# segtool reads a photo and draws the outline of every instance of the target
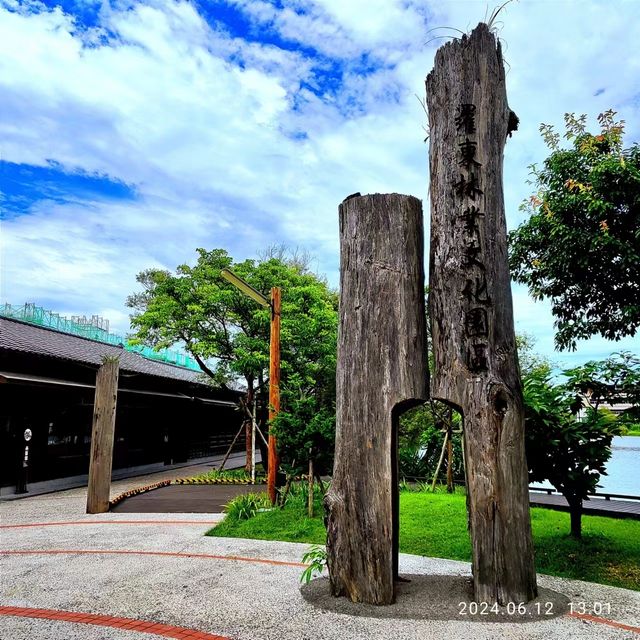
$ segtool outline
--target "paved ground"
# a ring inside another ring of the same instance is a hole
[[[573,614],[560,613],[559,606],[550,617],[535,622],[516,622],[518,615],[509,616],[507,623],[487,622],[480,615],[461,612],[469,566],[465,563],[401,555],[401,573],[413,579],[403,589],[396,608],[354,609],[332,601],[323,603],[323,582],[317,582],[301,594],[299,580],[302,569],[300,558],[307,545],[205,537],[204,532],[222,517],[218,514],[141,514],[113,513],[89,516],[84,514],[85,492],[75,490],[0,504],[0,639],[5,640],[99,640],[157,640],[164,638],[263,640],[430,640],[549,639],[602,640],[640,637],[640,593],[630,591],[540,576],[540,586],[562,594],[573,603]],[[545,591],[540,607],[563,600]],[[413,605],[432,612],[418,616],[408,603],[413,598]],[[161,479],[156,477],[129,482],[129,487]],[[114,487],[114,496],[127,487]]]

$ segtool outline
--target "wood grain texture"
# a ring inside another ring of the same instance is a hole
[[[464,415],[465,449],[470,533],[472,538],[475,599],[487,602],[527,602],[537,594],[530,523],[524,443],[524,412],[516,349],[507,251],[502,180],[503,152],[510,123],[515,121],[507,103],[503,62],[500,47],[486,25],[481,24],[468,36],[447,44],[436,53],[435,66],[426,81],[430,131],[431,250],[429,307],[435,365],[431,381],[431,395],[456,407]],[[464,105],[473,105],[473,126],[462,116],[472,108]]]
[[[109,511],[109,499],[112,467],[116,409],[119,372],[119,359],[106,359],[97,371],[91,442],[91,449],[86,513],[102,513]]]
[[[340,204],[341,273],[337,376],[337,415],[335,461],[331,488],[326,496],[328,563],[332,594],[348,596],[352,601],[374,604],[390,604],[394,598],[394,580],[397,576],[398,532],[397,424],[399,415],[410,406],[427,398],[428,384],[424,298],[423,225],[421,202],[415,198],[398,194],[361,196],[357,194]]]
[[[280,409],[280,390],[279,392],[281,367],[280,346],[281,302],[281,288],[272,286],[271,293],[271,312],[272,316],[270,327],[270,362],[269,385],[269,425],[275,419]],[[267,477],[268,493],[271,504],[276,505],[277,491],[276,486],[279,463],[276,438],[270,425],[269,427],[268,440],[268,454]]]

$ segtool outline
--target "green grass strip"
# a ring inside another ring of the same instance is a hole
[[[568,513],[533,507],[531,511],[537,570],[541,573],[632,589],[640,591],[640,521],[589,516],[583,516],[583,540],[575,540],[568,535],[570,526]],[[466,501],[464,495],[457,494],[412,492],[404,491],[400,497],[400,551],[418,555],[468,561],[472,558],[467,525]],[[324,544],[326,535],[323,523],[321,502],[316,501],[316,518],[307,518],[304,502],[294,498],[282,509],[259,513],[248,520],[226,519],[206,534],[211,536],[231,537]]]

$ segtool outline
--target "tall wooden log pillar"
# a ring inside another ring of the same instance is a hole
[[[340,315],[337,370],[337,415],[335,461],[331,488],[326,497],[328,565],[332,594],[348,596],[352,601],[383,605],[394,601],[394,580],[397,576],[398,527],[397,427],[399,415],[411,405],[427,398],[428,384],[424,298],[423,225],[421,202],[415,198],[398,194],[361,196],[357,195],[342,202],[339,209],[341,254]]]
[[[109,500],[112,466],[117,394],[119,371],[119,358],[105,358],[96,375],[96,386],[93,417],[88,488],[86,513],[102,513],[109,511]]]
[[[501,48],[485,24],[481,24],[468,36],[447,44],[436,53],[435,66],[426,81],[430,131],[431,246],[429,307],[435,365],[431,382],[431,395],[453,405],[463,413],[470,532],[472,540],[475,599],[489,603],[525,602],[537,596],[530,519],[524,440],[524,412],[515,341],[509,273],[508,269],[502,179],[503,151],[508,134],[517,127],[517,117],[508,108]]]

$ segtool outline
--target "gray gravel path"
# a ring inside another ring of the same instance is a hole
[[[219,516],[208,514],[107,514],[85,517],[82,489],[2,504],[2,524],[56,521],[73,521],[79,524],[42,527],[0,528],[0,551],[59,551],[53,554],[0,555],[0,605],[48,608],[135,618],[193,628],[239,640],[386,640],[509,639],[527,640],[640,638],[640,594],[632,591],[543,576],[538,577],[540,586],[561,593],[577,607],[592,611],[595,603],[609,604],[612,610],[603,617],[639,629],[627,630],[564,615],[539,621],[498,623],[460,613],[457,601],[446,611],[439,603],[448,589],[470,573],[468,563],[401,555],[400,568],[402,574],[444,576],[430,580],[436,587],[421,594],[437,619],[421,619],[385,608],[357,615],[324,605],[300,589],[301,567],[205,556],[229,556],[297,563],[309,545],[207,537],[203,534]],[[78,624],[0,616],[0,639],[7,640],[34,638],[65,640],[104,638],[108,640],[150,639],[158,636]],[[94,553],[102,551],[151,551],[151,555]],[[410,589],[426,583],[424,578],[413,578]],[[136,519],[140,524],[115,524]]]

